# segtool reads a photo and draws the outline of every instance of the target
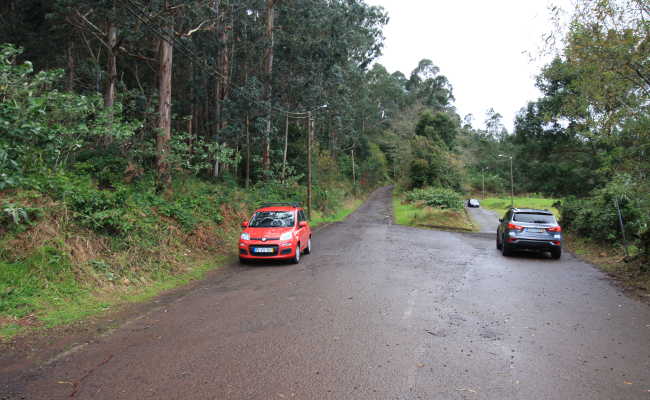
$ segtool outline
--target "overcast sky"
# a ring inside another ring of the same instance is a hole
[[[408,77],[421,59],[430,59],[451,82],[456,100],[455,104],[461,117],[471,113],[474,118],[474,128],[484,127],[485,113],[491,107],[501,114],[506,127],[511,133],[516,112],[530,101],[538,98],[540,94],[534,85],[536,76],[548,59],[541,59],[539,55],[543,41],[542,36],[552,30],[549,7],[551,0],[379,0],[366,0],[367,4],[383,6],[391,19],[384,29],[385,38],[383,55],[378,61],[391,72],[399,70]],[[570,0],[554,0],[552,3],[567,7]]]

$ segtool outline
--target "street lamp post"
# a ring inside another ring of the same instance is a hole
[[[485,172],[487,168],[488,167],[484,167],[483,169],[482,167],[482,187],[483,199],[484,201],[486,197],[485,194]]]
[[[513,167],[513,158],[511,155],[507,155],[499,154],[498,156],[500,157],[509,158],[510,162],[510,168],[511,188],[511,207],[514,207],[514,188]]]

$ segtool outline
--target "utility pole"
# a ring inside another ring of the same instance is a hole
[[[352,169],[353,181],[353,185],[356,186],[356,181],[355,166],[354,149],[353,147],[351,151]]]
[[[510,156],[510,166],[511,186],[511,207],[514,207],[514,187],[513,168],[513,158],[514,157]]]
[[[285,136],[284,149],[283,156],[282,177],[282,183],[285,183],[286,171],[287,154],[288,148],[288,142],[289,120],[289,114],[286,114],[285,127]]]
[[[247,113],[245,122],[246,138],[246,148],[247,146],[246,155],[246,169],[245,188],[248,189],[250,184],[251,161],[251,151],[249,124],[249,117]]]
[[[312,161],[311,148],[313,133],[313,123],[311,110],[308,114],[308,127],[307,150],[307,162],[308,166],[307,171],[307,179],[308,183],[307,190],[307,208],[308,206],[307,215],[308,219],[311,220],[312,202]]]

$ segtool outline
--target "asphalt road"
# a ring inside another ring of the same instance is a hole
[[[391,225],[390,189],[379,189],[363,207],[346,221],[325,227],[314,235],[314,251],[297,265],[286,264],[238,266],[217,274],[173,302],[124,323],[120,328],[35,370],[4,380],[5,399],[466,399],[650,399],[650,306],[622,294],[601,272],[565,253],[559,262],[544,256],[526,254],[505,258],[495,248],[493,234],[461,234]]]
[[[499,222],[498,219],[501,218],[497,216],[495,212],[486,209],[482,207],[477,208],[473,208],[467,207],[467,210],[471,216],[474,221],[479,225],[481,233],[488,233],[495,234]]]

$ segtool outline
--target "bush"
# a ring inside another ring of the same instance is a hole
[[[428,207],[440,208],[463,209],[463,200],[460,194],[450,189],[444,188],[425,188],[423,189],[415,189],[409,192],[407,192],[405,197],[407,202],[413,203],[418,202],[424,202]]]
[[[650,221],[650,214],[648,208],[648,197],[642,190],[622,190],[618,181],[614,180],[605,188],[594,191],[590,197],[578,198],[572,196],[564,198],[558,205],[561,215],[561,222],[564,228],[577,233],[582,236],[600,241],[622,243],[622,238],[616,205],[617,200],[620,208],[628,241],[637,241],[642,247],[646,246],[647,254],[647,244],[643,243],[643,238],[646,238]]]
[[[1,45],[0,50],[0,171],[0,189],[5,186],[15,186],[23,174],[44,169],[59,169],[68,165],[75,156],[86,147],[95,145],[99,141],[126,141],[142,124],[138,121],[124,122],[121,117],[122,106],[118,102],[114,109],[105,109],[101,95],[86,96],[59,91],[55,88],[62,78],[63,70],[56,70],[35,72],[30,61],[17,65],[15,61],[22,51],[10,45]]]

